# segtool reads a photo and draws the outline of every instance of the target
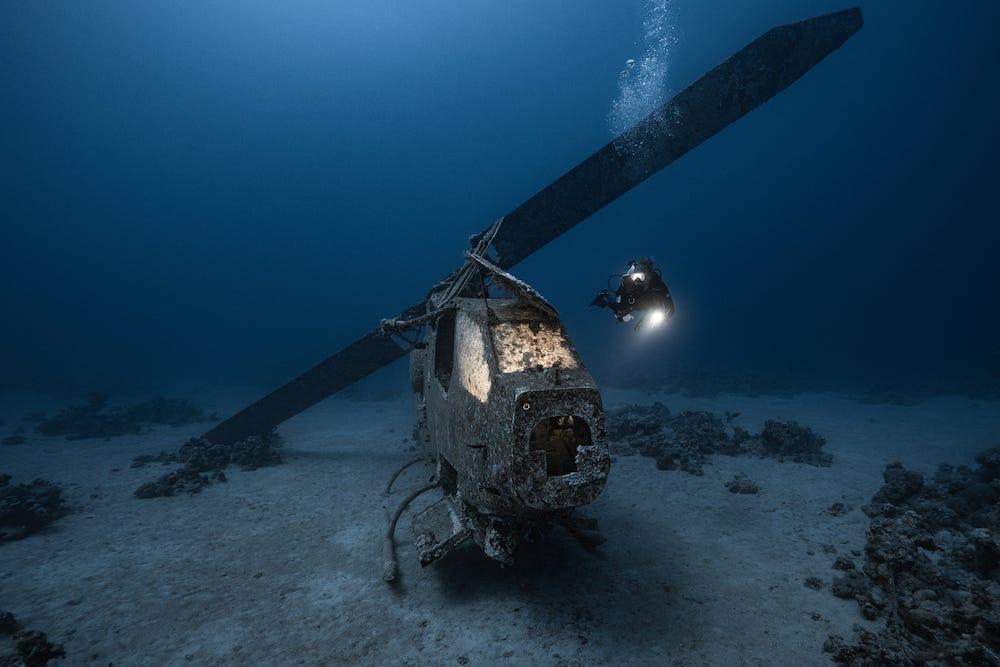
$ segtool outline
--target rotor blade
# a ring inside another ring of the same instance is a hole
[[[862,27],[861,9],[855,8],[774,28],[689,86],[658,110],[505,216],[493,244],[498,254],[498,266],[509,268],[789,86]],[[207,432],[203,437],[213,442],[227,443],[265,432],[407,353],[377,329]],[[424,314],[423,301],[406,310],[400,320]]]
[[[863,26],[860,7],[773,28],[696,81],[634,127],[618,137],[506,216],[493,243],[500,267],[509,268],[613,201],[646,179],[785,89],[840,46]]]
[[[376,329],[278,389],[208,431],[202,436],[213,443],[231,443],[249,436],[264,433],[322,400],[403,356],[409,352]]]

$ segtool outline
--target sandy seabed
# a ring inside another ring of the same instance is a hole
[[[656,469],[652,458],[617,457],[603,495],[581,513],[598,521],[608,543],[591,553],[561,530],[519,552],[515,566],[503,570],[472,546],[422,570],[415,558],[407,518],[399,529],[400,583],[393,588],[380,581],[380,543],[389,507],[431,475],[431,467],[412,467],[398,480],[391,500],[382,495],[387,477],[410,458],[411,402],[329,400],[282,426],[286,464],[250,472],[229,469],[229,482],[209,486],[199,495],[140,500],[131,495],[136,486],[166,471],[159,465],[130,469],[131,457],[174,448],[205,427],[158,428],[147,435],[73,442],[47,437],[0,449],[0,470],[23,482],[41,476],[63,486],[72,512],[38,534],[0,546],[0,607],[66,647],[66,665],[368,665],[828,665],[821,645],[830,632],[850,636],[853,623],[865,624],[854,602],[836,598],[829,592],[834,558],[863,550],[867,518],[859,509],[881,485],[881,470],[894,458],[925,474],[942,462],[971,464],[974,453],[1000,442],[1000,404],[945,396],[913,406],[870,405],[828,394],[804,394],[790,398],[727,396],[703,399],[605,391],[605,405],[660,400],[674,410],[687,408],[741,412],[735,423],[756,432],[767,418],[796,419],[826,437],[835,462],[828,468],[748,458],[711,457],[703,477]],[[5,397],[0,413],[10,427],[27,411],[54,407],[31,397]],[[209,409],[225,413],[241,407],[254,392],[231,391],[200,397]],[[762,486],[758,495],[730,494],[723,484],[742,471]],[[825,509],[838,500],[854,506],[846,516],[832,517]],[[820,591],[803,586],[807,576],[826,582]]]

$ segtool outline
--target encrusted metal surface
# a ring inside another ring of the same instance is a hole
[[[472,532],[465,524],[461,508],[455,504],[450,497],[443,497],[412,518],[412,526],[417,550],[421,565],[425,566],[438,559],[470,537]]]
[[[513,299],[456,298],[454,372],[446,389],[434,372],[437,335],[448,335],[440,327],[450,326],[443,318],[429,337],[423,378],[428,431],[439,460],[439,478],[453,481],[451,492],[460,502],[474,539],[489,556],[508,563],[518,542],[542,531],[580,506],[591,502],[602,490],[611,465],[601,395],[576,353],[555,313],[520,293]],[[528,440],[533,427],[543,420],[569,416],[584,421],[590,436],[587,444],[577,447],[573,472],[549,476],[545,451],[532,451]],[[491,366],[486,337],[492,329],[499,363]]]
[[[550,318],[559,318],[556,309],[533,287],[490,261],[485,257],[467,252],[465,257],[486,271],[493,282],[500,285],[509,292],[517,295],[519,302],[525,302],[536,309],[541,310],[543,314]]]
[[[507,373],[526,371],[537,367],[546,368],[560,367],[566,369],[574,368],[579,364],[561,328],[542,322],[500,322],[493,327],[500,372]]]
[[[490,367],[487,355],[487,345],[484,333],[478,322],[472,319],[467,311],[460,310],[456,319],[454,376],[464,390],[481,403],[486,403],[492,385]]]

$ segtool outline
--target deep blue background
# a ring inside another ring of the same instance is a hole
[[[422,295],[430,283],[458,264],[469,233],[479,231],[610,139],[607,118],[624,60],[642,55],[642,1],[265,2],[8,0],[0,5],[0,313],[0,389],[132,389],[176,381],[273,383],[304,369]],[[853,40],[787,91],[519,266],[517,272],[555,302],[588,362],[599,372],[617,362],[666,364],[676,360],[735,369],[793,369],[819,382],[975,379],[997,358],[997,84],[999,3],[882,1],[863,4],[866,26]],[[669,84],[676,91],[774,25],[844,8],[846,3],[821,0],[674,0],[677,36]],[[681,312],[661,336],[638,338],[585,305],[609,273],[637,254],[652,254],[663,267]]]

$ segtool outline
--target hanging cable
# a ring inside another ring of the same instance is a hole
[[[394,535],[397,523],[402,513],[413,500],[427,491],[440,487],[440,482],[434,481],[414,491],[404,499],[395,512],[390,521],[383,547],[383,580],[387,582],[395,581],[398,570],[396,559]]]
[[[391,495],[392,485],[401,474],[408,468],[425,460],[424,457],[419,457],[408,462],[398,469],[394,473],[389,480],[386,487],[385,495]]]

